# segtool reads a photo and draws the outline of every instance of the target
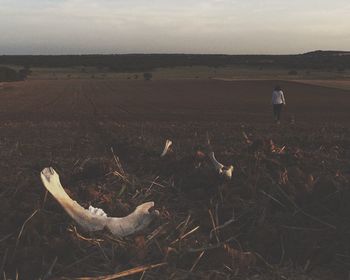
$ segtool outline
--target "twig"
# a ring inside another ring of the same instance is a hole
[[[165,228],[168,226],[168,223],[165,224],[160,226],[155,230],[148,236],[147,237],[146,245],[150,243],[150,241],[151,241],[161,233],[164,229]]]
[[[166,188],[167,187],[163,185],[154,181],[148,181],[148,182],[153,184],[154,185],[158,186],[162,188]],[[159,178],[158,176],[157,178]]]
[[[204,255],[205,251],[202,251],[198,257],[195,261],[190,270],[190,272],[193,272],[194,268],[196,267],[203,255]]]
[[[150,192],[152,188],[155,184],[159,177],[160,176],[156,176],[154,180],[152,181],[150,186],[146,191],[146,192]]]
[[[15,252],[18,245],[19,241],[21,237],[25,226],[39,210],[40,209],[38,209],[34,211],[25,221],[22,226],[18,236],[17,239],[15,247]]]
[[[224,223],[224,224],[217,226],[213,229],[211,230],[210,234],[210,238],[212,238],[212,236],[213,232],[217,232],[217,231],[222,229],[235,222],[236,221],[234,217],[232,218]]]
[[[301,227],[293,226],[281,225],[282,228],[291,229],[291,230],[306,231],[325,231],[329,229],[327,228],[313,228]]]
[[[126,182],[130,184],[130,182],[127,178],[126,176],[115,170],[112,172],[115,176],[119,177]]]
[[[145,279],[144,278],[144,274],[145,276],[146,271],[143,271],[141,276],[140,279],[141,280]]]
[[[210,136],[209,138],[209,133],[210,132],[206,131],[206,142],[208,143],[206,143],[209,148],[211,145]]]
[[[75,226],[73,226],[73,229],[68,229],[68,231],[73,232],[76,236],[76,237],[80,239],[96,245],[100,244],[98,243],[105,241],[102,239],[97,239],[89,238],[85,237],[78,233],[78,232]]]
[[[199,226],[196,227],[182,236],[181,235],[180,240],[182,240],[191,234],[199,229]]]
[[[285,249],[283,235],[280,236],[281,244],[281,256],[280,260],[279,265],[282,265],[284,260],[285,254]]]
[[[53,269],[57,262],[58,258],[57,256],[56,256],[49,268],[47,272],[43,278],[45,280],[45,279],[49,279],[52,275],[52,273]]]
[[[182,224],[183,224],[182,228],[180,234],[181,237],[185,232],[188,226],[189,222],[191,218],[191,214],[189,214],[184,222],[185,223],[181,223],[179,226],[178,225],[176,229]]]
[[[198,252],[211,250],[219,248],[232,241],[235,241],[239,246],[241,251],[242,249],[242,248],[238,241],[237,241],[235,237],[231,237],[223,242],[212,245],[205,246],[198,248],[190,248],[185,251],[192,253]]]
[[[306,212],[301,208],[293,201],[292,201],[286,193],[278,186],[278,188],[283,195],[285,196],[288,201],[292,203],[292,204],[295,208],[297,210],[296,213],[300,212],[311,219],[312,219],[335,230],[337,229],[337,227],[322,220],[316,217],[311,215]]]
[[[260,190],[260,194],[261,193],[268,197],[284,208],[287,209],[287,207],[278,200],[271,195],[262,190]]]
[[[186,223],[186,222],[190,217],[191,216],[189,213],[185,220],[181,221],[176,227],[175,229],[177,230]]]
[[[0,275],[4,274],[3,273],[4,268],[7,260],[8,250],[8,248],[6,248],[3,258],[0,269]]]
[[[99,244],[98,242],[97,245],[102,253],[102,254],[108,263],[109,261],[110,263],[110,260],[101,246],[100,242]]]
[[[269,176],[270,180],[276,185],[278,189],[281,193],[294,207],[296,211],[295,214],[299,212],[303,214],[311,219],[316,221],[322,224],[335,230],[337,229],[337,227],[316,217],[309,214],[304,210],[300,207],[292,200],[290,198],[275,181],[271,176]]]
[[[177,242],[182,240],[199,229],[200,226],[198,226],[188,232],[182,236],[181,236],[177,239],[170,243],[170,245],[171,245]]]
[[[9,234],[0,239],[0,243],[6,240],[12,236],[14,234],[12,233],[10,234]]]
[[[117,176],[119,177],[126,182],[130,184],[132,183],[128,180],[128,179],[124,170],[122,167],[122,166],[119,159],[114,153],[114,151],[112,147],[111,146],[111,151],[114,159],[119,170],[119,172],[116,170],[115,169],[112,173]]]
[[[214,231],[217,242],[218,243],[220,243],[220,238],[219,240],[218,234],[216,228],[216,226],[213,215],[210,209],[208,210],[210,218],[212,223],[213,231]]]
[[[255,252],[254,253],[267,267],[272,270],[273,269],[275,268],[265,260],[259,253]]]
[[[215,208],[215,216],[216,220],[214,221],[216,221],[216,225],[219,225],[220,224],[219,219],[219,213],[218,215],[219,211],[219,205],[217,201]]]
[[[42,207],[43,209],[47,200],[48,194],[48,190],[46,190],[42,205]]]
[[[94,277],[90,277],[70,278],[61,278],[62,280],[64,279],[83,280],[109,280],[118,279],[124,277],[129,276],[146,271],[147,270],[154,269],[165,265],[168,263],[158,263],[160,264],[151,265],[147,265],[141,266],[127,270],[114,274],[109,275],[105,276]]]

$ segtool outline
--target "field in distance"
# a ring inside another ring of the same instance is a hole
[[[203,80],[214,79],[230,81],[241,80],[274,80],[297,81],[304,83],[334,88],[350,90],[350,70],[345,70],[341,71],[335,70],[313,69],[304,69],[298,70],[283,68],[264,66],[246,66],[232,65],[224,67],[212,67],[200,66],[186,67],[158,68],[148,72],[152,74],[152,80],[184,80],[188,79],[195,80]],[[120,73],[112,72],[107,68],[99,68],[78,66],[80,67],[54,68],[41,68],[35,67],[30,69],[32,72],[28,79],[33,80],[58,80],[81,79],[88,79],[125,80],[134,81],[143,80],[144,72]],[[16,70],[20,69],[19,66],[8,66]]]
[[[98,79],[31,80],[23,82],[9,83],[0,90],[0,115],[2,119],[43,120],[77,120],[82,117],[95,118],[106,120],[155,120],[159,121],[174,120],[183,120],[194,121],[199,120],[247,122],[251,121],[264,122],[271,122],[271,109],[270,103],[272,89],[278,84],[284,88],[287,101],[287,105],[284,116],[287,120],[293,117],[300,121],[315,122],[346,121],[349,116],[348,104],[350,103],[350,96],[349,91],[313,85],[292,81],[266,80],[216,80],[211,79],[201,80],[158,80],[150,81],[138,80],[134,81],[126,80]],[[329,102],[330,98],[334,101]]]

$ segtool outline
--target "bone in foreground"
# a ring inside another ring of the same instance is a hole
[[[125,217],[120,218],[107,216],[102,209],[95,208],[91,206],[88,210],[79,205],[77,202],[72,200],[65,191],[60,182],[59,176],[54,169],[51,167],[42,170],[41,177],[43,183],[45,187],[55,198],[72,218],[84,229],[88,231],[97,231],[108,228],[111,233],[116,236],[121,237],[127,236],[146,228],[159,213],[157,210],[152,209],[154,206],[154,202],[149,202],[139,205],[132,213]]]
[[[164,149],[161,155],[161,157],[163,157],[167,154],[169,149],[172,144],[172,141],[167,139],[165,145]]]
[[[228,166],[225,166],[216,160],[214,153],[215,152],[211,152],[210,154],[209,152],[209,157],[211,160],[216,170],[219,174],[223,176],[227,179],[231,179],[234,168],[232,165]]]

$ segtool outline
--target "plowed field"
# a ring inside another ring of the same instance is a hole
[[[304,279],[305,274],[312,279],[333,279],[347,277],[350,269],[350,184],[350,91],[284,81],[161,80],[157,81],[75,80],[36,80],[0,85],[0,275],[10,279],[43,279],[89,277],[83,279],[117,279],[92,277],[113,274],[147,264],[163,264],[159,267],[128,276],[131,279],[256,279]],[[111,216],[125,216],[141,203],[153,200],[161,215],[143,232],[121,239],[112,236],[107,232],[87,233],[77,226],[45,189],[40,180],[40,170],[51,165],[60,175],[62,183],[71,197],[85,207],[92,205],[102,208]],[[270,101],[272,88],[277,84],[283,87],[287,102],[280,126],[273,122]],[[232,179],[227,181],[216,174],[210,161],[205,155],[214,150],[217,160],[235,167]],[[166,138],[173,141],[172,151],[164,159],[160,157]]]

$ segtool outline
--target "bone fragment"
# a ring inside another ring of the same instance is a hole
[[[161,155],[161,157],[163,157],[168,153],[169,149],[172,144],[172,141],[167,139],[165,145],[164,149]]]
[[[51,167],[42,170],[41,177],[43,183],[45,187],[55,198],[64,209],[81,227],[87,231],[98,231],[107,228],[114,236],[122,237],[130,235],[146,228],[159,213],[157,210],[152,209],[154,206],[154,202],[149,202],[139,205],[132,213],[125,217],[108,217],[106,213],[101,209],[90,206],[89,209],[85,209],[76,202],[71,199],[65,191],[60,182],[59,176],[54,169]]]
[[[212,153],[209,153],[209,157],[211,160],[213,164],[216,171],[221,175],[227,179],[231,179],[234,168],[231,164],[230,166],[225,166],[219,162],[217,160],[215,157],[214,152],[210,152]]]

